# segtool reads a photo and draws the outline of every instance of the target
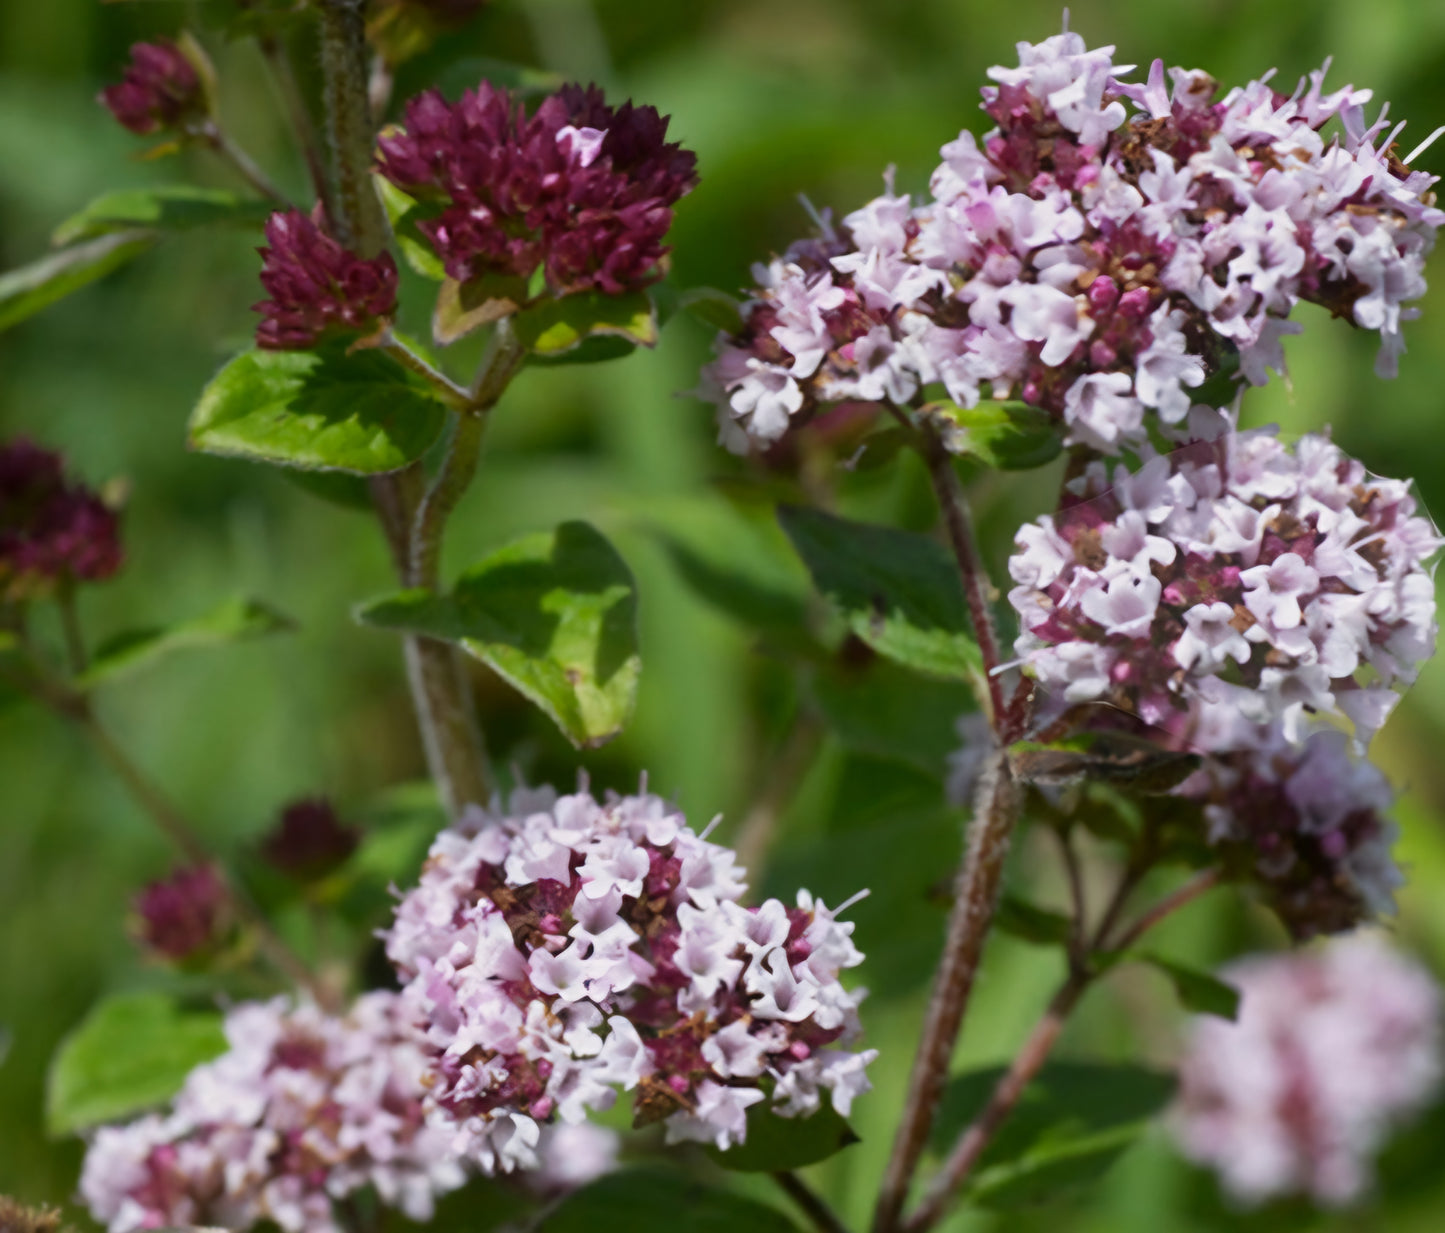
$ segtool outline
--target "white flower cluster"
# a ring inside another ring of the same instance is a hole
[[[1216,85],[1204,72],[1171,69],[1172,92],[1157,61],[1144,86],[1123,84],[1110,47],[1089,51],[1078,34],[1064,33],[1035,46],[1019,43],[1019,68],[992,68],[982,107],[998,125],[980,141],[966,131],[946,147],[925,203],[888,191],[822,234],[759,268],[741,334],[718,340],[718,358],[705,372],[701,395],[717,403],[722,441],[736,452],[772,442],[821,405],[842,400],[909,402],[922,388],[940,382],[954,401],[972,407],[982,396],[1017,397],[1064,420],[1070,440],[1110,453],[1145,437],[1149,410],[1167,430],[1183,423],[1191,408],[1190,390],[1232,357],[1253,384],[1282,367],[1281,336],[1299,330],[1288,317],[1301,299],[1318,302],[1383,337],[1379,372],[1392,375],[1411,301],[1424,293],[1423,263],[1445,214],[1433,206],[1432,175],[1410,171],[1392,152],[1398,128],[1385,133],[1385,115],[1368,127],[1361,111],[1371,92],[1347,87],[1325,95],[1321,68],[1286,98],[1262,78],[1215,100]],[[1328,141],[1319,130],[1337,117],[1343,132]]]
[[[294,1006],[285,999],[239,1005],[226,1018],[227,1053],[193,1070],[169,1112],[97,1131],[86,1156],[79,1190],[95,1218],[113,1233],[172,1226],[216,1225],[240,1230],[267,1219],[289,1233],[342,1233],[331,1204],[367,1186],[415,1220],[430,1219],[435,1196],[460,1186],[465,1176],[446,1129],[426,1124],[422,1103],[427,1057],[396,994],[377,992],[362,996],[345,1018],[330,1017],[309,1004]]]
[[[1022,624],[1015,650],[1058,705],[1109,701],[1162,730],[1181,745],[1214,753],[1257,746],[1263,725],[1279,724],[1290,741],[1303,739],[1309,714],[1342,713],[1353,721],[1361,744],[1378,728],[1433,647],[1437,630],[1434,585],[1426,562],[1441,542],[1429,520],[1418,514],[1407,483],[1373,477],[1324,437],[1307,435],[1290,450],[1270,432],[1225,432],[1167,455],[1152,457],[1136,472],[1096,461],[1068,487],[1061,511],[1022,528],[1008,568],[1016,585],[1009,596]]]
[[[1202,1017],[1193,1024],[1181,1073],[1180,1095],[1170,1124],[1185,1155],[1217,1170],[1226,1189],[1241,1202],[1253,1203],[1289,1193],[1304,1193],[1327,1205],[1346,1204],[1359,1198],[1371,1183],[1373,1158],[1391,1128],[1430,1100],[1441,1078],[1441,992],[1428,972],[1373,937],[1356,936],[1316,950],[1251,958],[1222,974],[1243,994],[1238,1022]]]
[[[752,909],[737,902],[745,887],[733,853],[693,833],[679,812],[655,795],[596,798],[537,790],[514,793],[506,809],[475,810],[435,841],[418,886],[404,896],[387,939],[389,954],[407,983],[402,996],[424,1030],[432,1055],[431,1102],[456,1128],[459,1150],[489,1171],[531,1166],[541,1126],[555,1118],[571,1124],[614,1102],[617,1088],[636,1092],[637,1123],[665,1120],[669,1141],[696,1139],[727,1146],[745,1139],[747,1108],[768,1098],[781,1116],[807,1115],[818,1107],[822,1088],[842,1114],[868,1085],[864,1069],[876,1054],[838,1048],[858,1037],[857,993],[844,990],[837,974],[861,961],[848,925],[804,891],[793,909],[774,899]]]

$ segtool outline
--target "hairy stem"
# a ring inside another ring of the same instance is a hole
[[[423,378],[432,386],[439,399],[457,411],[471,406],[471,398],[469,392],[430,364],[421,356],[403,343],[388,331],[377,345],[377,349],[394,359],[411,372]]]
[[[906,1233],[922,1233],[940,1222],[995,1135],[1017,1105],[1027,1087],[1044,1066],[1070,1015],[1101,974],[1091,963],[1075,964],[996,1086],[984,1108],[960,1136],[918,1206],[902,1226]],[[1089,954],[1127,949],[1162,920],[1219,884],[1221,871],[1210,870],[1200,874],[1146,910],[1112,942],[1108,936],[1113,924],[1138,879],[1131,870],[1124,872],[1110,910],[1093,935]]]
[[[909,1084],[905,1105],[874,1213],[873,1233],[892,1233],[897,1229],[909,1188],[926,1143],[947,1078],[949,1064],[974,983],[996,905],[1005,857],[1020,805],[1020,792],[1003,749],[994,749],[980,776],[965,857],[957,878],[942,960],[938,969]]]
[[[790,1171],[775,1171],[770,1175],[808,1218],[819,1233],[847,1233],[846,1227],[822,1198],[794,1172]]]
[[[324,85],[325,130],[331,154],[335,186],[333,222],[340,240],[362,257],[374,257],[386,244],[388,229],[371,177],[375,125],[368,96],[368,72],[362,0],[318,0]],[[407,676],[429,769],[449,814],[455,817],[468,805],[484,803],[487,796],[484,748],[462,662],[455,647],[409,634],[403,639]],[[414,526],[421,497],[419,468],[410,468],[401,473],[374,478],[371,484],[373,500],[402,579],[409,584],[414,577]]]
[[[1002,661],[990,606],[989,581],[978,550],[971,514],[949,454],[935,431],[926,426],[920,429],[923,455],[958,567],[975,636],[981,652],[987,683],[987,696],[992,722],[1002,741],[1012,740],[1012,734],[1004,731],[1009,715],[1003,682],[998,671]]]

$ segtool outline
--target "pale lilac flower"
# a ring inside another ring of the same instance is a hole
[[[1165,456],[1153,456],[1136,472],[1095,462],[1069,488],[1059,514],[1021,528],[1009,570],[1017,585],[1009,595],[1022,624],[1015,652],[1054,699],[1044,711],[1079,701],[1109,702],[1166,731],[1172,741],[1213,752],[1254,746],[1257,725],[1283,722],[1291,739],[1299,740],[1312,713],[1340,713],[1354,720],[1361,744],[1374,733],[1393,699],[1433,651],[1436,623],[1429,559],[1441,541],[1403,483],[1373,477],[1323,436],[1305,436],[1292,451],[1269,432],[1228,432]]]
[[[1430,174],[1411,171],[1395,155],[1382,117],[1368,126],[1361,110],[1370,93],[1348,86],[1326,95],[1321,68],[1287,97],[1262,78],[1225,93],[1203,72],[1153,64],[1144,86],[1127,82],[1109,47],[1089,50],[1079,35],[1066,32],[1036,45],[1018,44],[1019,66],[991,68],[982,106],[996,126],[980,140],[967,132],[945,145],[925,200],[896,193],[890,172],[885,193],[760,271],[739,335],[718,337],[719,358],[706,372],[700,395],[718,404],[722,441],[738,452],[768,444],[827,404],[847,398],[907,403],[919,389],[939,380],[955,402],[1018,398],[1059,418],[1070,440],[1109,454],[1144,443],[1152,417],[1167,436],[1188,437],[1195,389],[1227,364],[1252,385],[1285,368],[1281,339],[1301,328],[1290,317],[1300,300],[1312,301],[1382,336],[1378,371],[1391,376],[1404,345],[1402,329],[1425,290],[1423,267],[1445,213],[1435,206]],[[766,366],[773,398],[762,402],[750,364]],[[1344,136],[1326,141],[1320,130],[1338,119]]]
[[[1429,1102],[1441,1078],[1441,991],[1429,972],[1376,937],[1360,936],[1304,952],[1253,957],[1235,964],[1221,974],[1242,993],[1238,1022],[1204,1016],[1192,1024],[1180,1076],[1180,1094],[1169,1125],[1186,1156],[1217,1171],[1226,1190],[1240,1203],[1253,1204],[1286,1194],[1303,1194],[1328,1207],[1359,1201],[1371,1186],[1374,1158],[1392,1129]]]
[[[473,811],[437,838],[418,886],[403,897],[387,938],[388,952],[406,983],[402,998],[425,1033],[430,1071],[428,1109],[436,1125],[451,1127],[457,1148],[487,1172],[536,1167],[541,1136],[556,1119],[572,1124],[615,1101],[618,1088],[633,1093],[640,1122],[666,1121],[669,1140],[700,1139],[725,1147],[745,1138],[747,1108],[773,1092],[776,1110],[788,1117],[817,1108],[821,1087],[841,1112],[867,1087],[863,1069],[876,1053],[844,1051],[858,1036],[857,993],[843,990],[838,973],[861,962],[848,925],[804,891],[792,909],[774,899],[752,909],[739,904],[746,885],[733,853],[694,834],[681,814],[656,795],[595,798],[584,790],[567,797],[539,789],[515,793],[507,806]]]
[[[292,1006],[286,999],[238,1005],[226,1018],[227,1053],[193,1071],[167,1113],[96,1131],[86,1156],[79,1189],[95,1218],[115,1233],[166,1226],[215,1225],[241,1229],[269,1219],[288,1233],[341,1233],[331,1204],[366,1187],[413,1220],[431,1219],[435,1196],[460,1186],[466,1177],[449,1128],[428,1123],[423,1106],[427,1057],[397,994],[377,992],[364,995],[344,1018],[331,1017],[307,1004]]]

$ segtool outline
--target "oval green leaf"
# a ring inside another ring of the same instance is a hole
[[[613,344],[594,358],[615,358],[637,346],[654,346],[658,338],[657,313],[647,292],[636,292],[628,295],[612,296],[595,293],[576,294],[547,300],[518,314],[514,324],[518,339],[536,357],[543,360],[554,359],[582,347],[585,342],[607,339]]]
[[[837,608],[855,634],[880,654],[916,671],[950,680],[976,681],[982,673],[982,656],[969,631],[966,606],[954,562],[942,545],[922,535],[853,521],[805,507],[781,506],[777,517],[822,593]]]
[[[64,245],[125,229],[141,227],[162,230],[184,230],[206,226],[261,227],[273,209],[269,203],[242,197],[230,191],[186,185],[174,185],[113,191],[102,195],[59,225],[51,235],[55,245]]]
[[[196,1066],[221,1054],[226,1048],[221,1015],[213,1011],[184,1011],[168,996],[157,991],[115,995],[100,1001],[60,1046],[51,1063],[47,1082],[46,1121],[51,1135],[70,1134],[101,1123],[121,1119],[165,1102],[179,1090],[188,1074]]]
[[[79,688],[87,689],[148,665],[176,651],[188,648],[229,644],[292,630],[297,626],[290,618],[262,602],[237,598],[226,602],[204,615],[169,626],[127,631],[111,637],[99,647],[86,670],[74,682]]]
[[[375,351],[346,352],[337,346],[320,351],[247,351],[232,359],[205,388],[188,426],[190,445],[201,452],[306,469],[378,474],[401,469],[422,456],[443,430],[447,412],[418,380],[389,358]]]
[[[148,251],[160,239],[155,231],[132,229],[114,232],[51,254],[31,264],[0,275],[0,330],[5,330],[85,286],[103,277]]]
[[[577,748],[594,748],[618,734],[629,720],[635,704],[641,665],[637,639],[637,598],[634,577],[611,543],[587,523],[569,521],[550,531],[528,536],[494,553],[463,573],[449,596],[411,590],[370,603],[356,612],[361,623],[455,642],[486,663],[548,715]]]
[[[1062,448],[1062,425],[1045,412],[1020,402],[984,401],[969,409],[951,402],[941,401],[927,404],[918,414],[933,420],[942,430],[944,445],[954,455],[973,457],[988,466],[1006,470],[1027,469],[1044,465],[1059,455]]]
[[[1239,989],[1208,973],[1153,954],[1144,954],[1137,957],[1159,971],[1169,979],[1182,1006],[1193,1013],[1210,1015],[1233,1021],[1238,1017],[1240,998]]]

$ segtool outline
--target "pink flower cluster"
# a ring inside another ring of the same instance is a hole
[[[309,1005],[292,1006],[286,999],[237,1006],[226,1018],[228,1053],[192,1071],[169,1113],[97,1131],[85,1158],[80,1190],[95,1219],[115,1233],[172,1226],[216,1225],[240,1230],[267,1219],[289,1233],[341,1233],[331,1205],[366,1186],[416,1220],[430,1219],[435,1196],[463,1184],[463,1165],[450,1150],[451,1133],[426,1122],[423,1103],[427,1056],[397,995],[378,991],[361,997],[345,1018],[333,1018]]]
[[[407,982],[402,997],[426,1033],[433,1067],[430,1099],[458,1128],[460,1151],[489,1171],[532,1167],[543,1123],[580,1123],[588,1110],[611,1107],[618,1088],[635,1092],[637,1124],[665,1121],[668,1141],[701,1140],[725,1147],[745,1139],[747,1108],[766,1100],[783,1117],[811,1114],[827,1089],[839,1113],[869,1087],[864,1070],[876,1052],[840,1049],[858,1036],[857,993],[844,990],[837,974],[862,960],[850,938],[852,927],[804,891],[791,909],[775,899],[750,909],[737,902],[745,887],[733,853],[693,833],[678,812],[654,794],[596,799],[585,791],[561,797],[546,789],[514,793],[508,810],[476,811],[437,838],[417,887],[404,896],[387,939],[389,954]]]
[[[266,350],[308,349],[329,334],[365,334],[388,321],[396,311],[398,272],[393,256],[387,251],[367,260],[358,256],[326,234],[314,219],[294,209],[272,214],[265,227],[269,246],[258,249],[264,261],[260,280],[271,298],[253,306],[263,317],[256,330],[257,344]]]
[[[201,82],[195,67],[180,47],[170,40],[159,40],[152,43],[136,43],[131,48],[131,60],[120,82],[103,90],[98,99],[126,129],[139,135],[148,135],[161,130],[176,128],[183,122],[204,112],[205,102]]]
[[[1386,778],[1372,763],[1351,756],[1344,733],[1326,729],[1313,732],[1301,745],[1287,741],[1277,728],[1262,730],[1258,748],[1206,757],[1198,771],[1177,788],[1177,794],[1203,803],[1207,840],[1232,875],[1261,888],[1269,905],[1296,939],[1343,932],[1392,911],[1394,891],[1405,881],[1390,852],[1398,830],[1385,816],[1394,798]]]
[[[1428,973],[1375,938],[1360,936],[1305,952],[1251,958],[1223,973],[1243,994],[1238,1022],[1201,1017],[1191,1030],[1171,1127],[1185,1155],[1216,1170],[1227,1190],[1241,1202],[1254,1203],[1285,1194],[1302,1193],[1331,1206],[1358,1200],[1371,1183],[1373,1157],[1392,1127],[1429,1101],[1441,1078],[1441,992]]]
[[[63,457],[21,438],[0,444],[0,602],[18,600],[45,591],[64,581],[101,581],[117,572],[122,560],[118,516],[95,493],[82,485],[65,481]]]
[[[1429,520],[1418,513],[1407,483],[1373,477],[1324,437],[1307,434],[1290,450],[1268,431],[1225,432],[1167,455],[1150,457],[1137,471],[1096,461],[1068,485],[1061,510],[1021,529],[1008,567],[1016,585],[1009,596],[1022,624],[1015,651],[1057,706],[1090,701],[1110,702],[1167,733],[1177,744],[1213,752],[1255,747],[1262,725],[1280,724],[1291,741],[1303,738],[1308,714],[1344,713],[1363,743],[1378,728],[1419,666],[1433,651],[1436,632],[1434,585],[1426,562],[1441,542]]]
[[[997,126],[979,141],[966,131],[946,147],[924,203],[889,190],[832,228],[753,272],[758,283],[739,336],[720,336],[718,358],[705,372],[703,394],[718,403],[722,441],[736,451],[773,441],[820,405],[847,399],[910,401],[922,388],[940,383],[955,402],[972,407],[982,396],[1019,398],[1062,419],[1071,441],[1112,453],[1147,436],[1148,411],[1168,430],[1188,417],[1192,389],[1231,360],[1256,385],[1283,366],[1280,336],[1299,330],[1288,318],[1299,300],[1318,302],[1383,337],[1379,372],[1393,374],[1408,306],[1425,292],[1422,265],[1445,214],[1433,206],[1432,175],[1410,171],[1392,151],[1397,131],[1362,118],[1369,92],[1348,87],[1325,95],[1321,68],[1286,97],[1265,78],[1217,98],[1214,80],[1197,71],[1153,67],[1144,86],[1124,84],[1109,47],[1089,51],[1078,34],[1063,33],[1036,46],[1020,43],[1018,68],[993,67],[982,107]],[[1337,118],[1343,131],[1327,141],[1320,129]]]
[[[407,105],[404,130],[382,135],[377,170],[397,187],[441,210],[420,226],[454,279],[466,282],[493,273],[529,278],[540,268],[553,295],[595,290],[614,295],[640,288],[660,277],[675,203],[696,185],[695,156],[666,139],[667,120],[650,107],[608,107],[599,89],[568,86],[542,102],[531,116],[506,92],[485,82],[451,105],[436,91],[424,92]]]

